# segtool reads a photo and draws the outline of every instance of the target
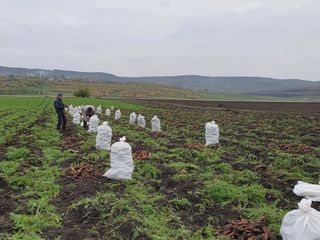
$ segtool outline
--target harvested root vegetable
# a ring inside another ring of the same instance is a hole
[[[274,144],[271,144],[267,145],[271,148],[273,148],[277,149],[290,153],[306,153],[311,151],[311,148],[303,144],[277,144],[279,145]]]
[[[73,179],[77,181],[81,181],[84,178],[92,178],[94,179],[100,176],[102,176],[102,174],[91,165],[89,164],[78,164],[76,165],[71,165],[68,170],[64,173],[62,173],[62,175]]]
[[[134,153],[134,158],[138,160],[145,160],[150,158],[151,154],[150,152],[142,150],[139,150]]]
[[[276,239],[276,238],[267,227],[264,223],[263,219],[261,219],[257,221],[252,221],[247,219],[241,218],[240,220],[236,220],[232,221],[228,224],[221,228],[220,233],[225,236],[227,236],[232,239],[261,240],[269,240]]]

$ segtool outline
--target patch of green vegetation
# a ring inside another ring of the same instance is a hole
[[[15,148],[17,147],[9,147],[6,154],[6,158],[9,160],[17,160],[28,157],[29,153],[30,155],[30,150],[25,147]]]

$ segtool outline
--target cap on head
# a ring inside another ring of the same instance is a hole
[[[58,93],[57,97],[62,97],[64,95],[62,93]]]

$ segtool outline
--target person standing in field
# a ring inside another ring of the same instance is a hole
[[[60,92],[57,96],[56,100],[54,101],[54,105],[57,115],[58,119],[57,126],[57,130],[61,130],[61,124],[62,126],[62,130],[65,130],[66,128],[66,118],[64,112],[64,108],[65,108],[64,104],[62,100],[62,96],[63,96]]]
[[[86,129],[88,129],[88,123],[90,119],[94,114],[95,116],[96,111],[94,106],[90,105],[88,105],[84,108],[83,121],[83,127]]]

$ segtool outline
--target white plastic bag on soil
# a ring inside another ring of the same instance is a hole
[[[111,145],[112,134],[112,130],[108,124],[108,122],[105,122],[97,128],[98,134],[97,132],[96,141],[96,148],[100,150],[109,150],[111,149],[110,145]]]
[[[129,122],[130,124],[134,124],[136,122],[137,116],[135,112],[132,112],[130,115]]]
[[[98,119],[97,115],[93,115],[90,119],[88,125],[89,123],[89,128],[88,132],[97,132],[97,128],[99,125],[99,117]]]
[[[205,126],[205,131],[206,145],[218,144],[219,142],[219,128],[217,124],[216,125],[214,121],[210,122],[207,122]]]
[[[151,121],[152,127],[152,132],[161,132],[161,128],[160,119],[156,116],[154,116]]]
[[[97,108],[97,114],[101,114],[102,113],[102,109],[100,104]]]
[[[111,106],[111,110],[113,111],[114,110],[114,106]]]
[[[106,109],[105,114],[107,116],[111,116],[111,110],[110,109]]]
[[[81,115],[80,114],[77,110],[73,115],[73,124],[80,124],[81,119]]]
[[[145,120],[144,115],[143,117],[140,113],[138,116],[138,121],[137,119],[139,127],[144,128],[145,128]]]
[[[132,149],[130,145],[124,141],[127,139],[124,137],[119,139],[121,140],[120,141],[115,143],[111,146],[110,161],[111,159],[111,169],[108,170],[103,176],[104,176],[110,179],[119,180],[126,180],[131,179],[134,168],[133,163],[132,153]]]
[[[280,232],[282,236],[283,240],[320,240],[320,212],[316,210],[311,207],[312,201],[307,199],[302,199],[298,205],[299,209],[291,211],[284,216]]]
[[[306,183],[302,181],[298,181],[298,184],[296,184],[293,190],[294,193],[298,196],[304,197],[313,201],[320,201],[320,185],[318,184],[312,184]]]
[[[115,113],[115,118],[113,119],[118,120],[121,118],[121,112],[119,108]]]

